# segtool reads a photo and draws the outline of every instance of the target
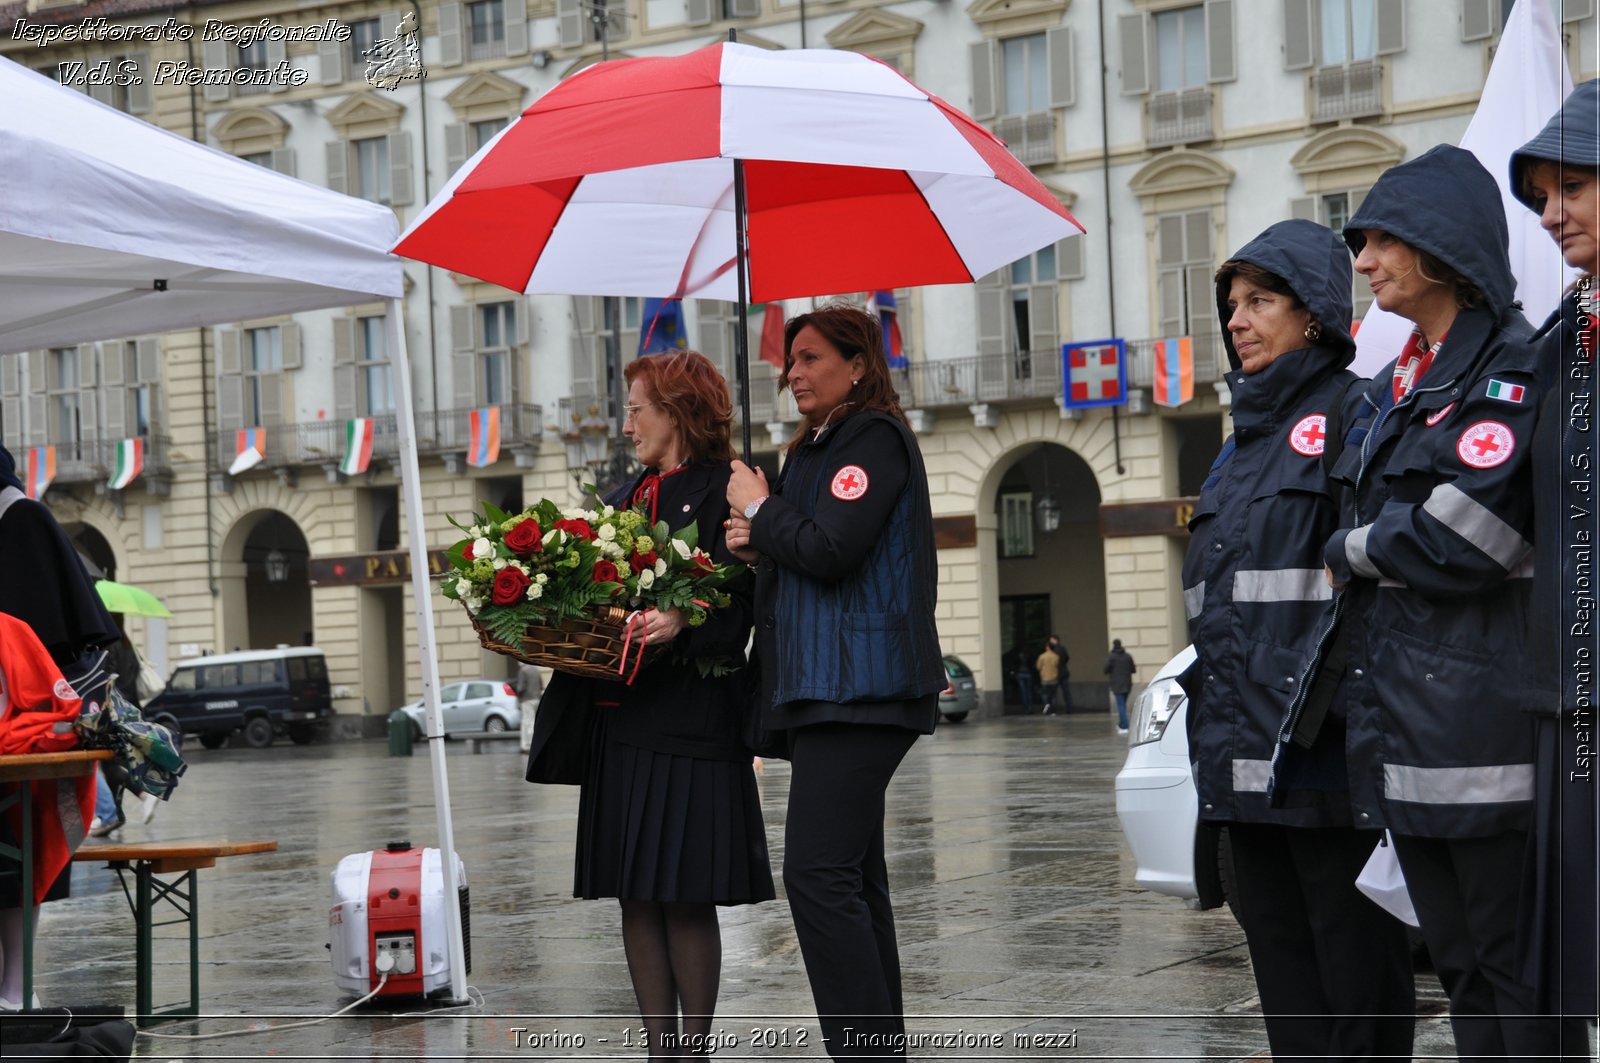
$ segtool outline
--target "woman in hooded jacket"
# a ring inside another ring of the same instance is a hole
[[[1273,224],[1224,263],[1216,274],[1217,307],[1229,359],[1234,431],[1213,465],[1196,504],[1183,572],[1184,597],[1199,668],[1189,715],[1201,820],[1228,826],[1236,877],[1238,918],[1245,931],[1274,1060],[1411,1055],[1414,993],[1404,927],[1357,892],[1353,882],[1375,845],[1374,833],[1353,827],[1346,776],[1342,703],[1332,707],[1281,789],[1280,808],[1266,798],[1279,735],[1300,675],[1329,617],[1332,594],[1322,574],[1321,546],[1338,527],[1338,514],[1323,465],[1328,431],[1357,378],[1346,369],[1354,354],[1349,255],[1338,235],[1308,220]]]
[[[1389,827],[1435,969],[1446,989],[1460,1058],[1554,1055],[1552,1027],[1533,1018],[1533,994],[1517,969],[1515,937],[1521,866],[1532,797],[1533,725],[1521,710],[1520,681],[1531,585],[1532,496],[1529,457],[1539,391],[1530,329],[1514,302],[1505,220],[1497,183],[1468,151],[1442,145],[1383,174],[1343,231],[1379,306],[1414,323],[1414,334],[1397,360],[1362,397],[1366,421],[1347,437],[1331,478],[1345,490],[1341,527],[1323,552],[1332,585],[1341,589],[1343,661],[1322,661],[1343,674],[1306,677],[1346,683],[1348,760],[1356,825]]]
[[[1534,439],[1535,568],[1532,621],[1525,674],[1526,708],[1535,718],[1535,810],[1522,905],[1523,971],[1536,987],[1538,1010],[1575,1018],[1562,1026],[1565,1051],[1588,1055],[1584,1019],[1594,1020],[1600,987],[1596,967],[1600,929],[1594,885],[1600,878],[1597,839],[1600,829],[1592,755],[1581,734],[1593,730],[1594,673],[1573,663],[1600,657],[1590,603],[1577,593],[1589,578],[1590,551],[1581,545],[1600,541],[1593,500],[1594,480],[1600,462],[1592,411],[1597,323],[1600,318],[1600,80],[1579,85],[1543,130],[1511,157],[1511,189],[1521,202],[1537,213],[1568,265],[1582,271],[1540,333],[1539,374],[1544,392]]]

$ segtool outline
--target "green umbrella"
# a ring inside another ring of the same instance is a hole
[[[108,580],[101,580],[94,584],[103,603],[110,612],[149,617],[168,618],[173,614],[153,594],[141,588]]]

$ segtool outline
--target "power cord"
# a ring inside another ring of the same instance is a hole
[[[302,1021],[245,1029],[186,1035],[157,1033],[141,1029],[137,1031],[139,1036],[165,1040],[184,1040],[195,1041],[256,1034],[316,1025],[344,1014],[370,1000],[381,992],[388,979],[388,971],[383,971],[377,986],[371,992],[332,1014]]]

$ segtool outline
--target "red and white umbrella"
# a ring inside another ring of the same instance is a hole
[[[547,92],[456,174],[400,239],[395,252],[523,292],[739,300],[736,242],[735,160],[743,162],[747,207],[749,301],[973,280],[1083,228],[1045,187],[988,130],[884,64],[857,53],[831,50],[772,51],[726,41],[681,56],[622,59],[589,67]]]

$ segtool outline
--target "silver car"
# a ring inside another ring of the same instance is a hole
[[[472,679],[448,684],[441,689],[440,700],[445,735],[487,731],[496,732],[521,729],[521,713],[519,701],[512,685],[504,680]],[[421,738],[425,730],[425,708],[421,701],[400,707],[412,722],[413,738]]]
[[[953,723],[961,723],[977,706],[981,697],[972,672],[961,659],[952,655],[945,655],[942,660],[947,677],[947,687],[938,695],[938,708],[943,720]]]

